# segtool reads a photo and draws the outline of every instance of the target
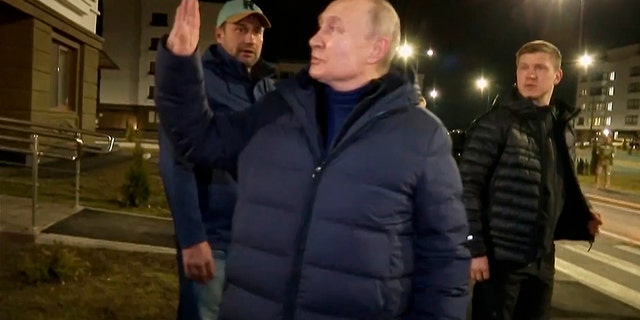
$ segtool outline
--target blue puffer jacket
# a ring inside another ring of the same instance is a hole
[[[316,118],[316,93],[323,93],[322,86],[309,78],[305,70],[294,79],[280,81],[276,91],[267,95],[254,107],[238,114],[214,116],[206,106],[201,70],[194,57],[174,57],[162,47],[157,57],[156,102],[164,125],[170,128],[180,153],[198,163],[232,167],[238,162],[238,198],[227,265],[227,282],[221,308],[221,319],[245,320],[305,319],[465,319],[468,300],[468,277],[470,256],[465,244],[468,228],[461,198],[462,186],[445,127],[431,114],[417,107],[411,83],[392,73],[377,81],[372,92],[357,106],[325,158],[322,139]]]
[[[174,222],[177,241],[180,248],[185,248],[207,240],[213,249],[226,250],[230,240],[232,217],[236,199],[236,183],[234,178],[227,172],[206,166],[191,165],[175,153],[167,135],[161,127],[159,134],[160,154],[160,169],[167,198]],[[240,111],[248,108],[268,92],[276,89],[272,79],[275,69],[264,61],[260,61],[253,67],[251,76],[245,67],[231,56],[220,46],[213,45],[204,53],[202,60],[208,105],[215,113],[226,113]]]

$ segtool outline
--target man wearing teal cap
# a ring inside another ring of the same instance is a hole
[[[160,166],[167,199],[172,213],[178,249],[177,254],[180,284],[180,300],[178,310],[178,320],[202,320],[217,319],[222,290],[225,279],[226,255],[230,240],[232,218],[236,200],[236,181],[233,173],[216,168],[198,166],[187,162],[176,154],[165,130],[161,127],[160,138]],[[275,72],[274,68],[260,59],[264,32],[271,24],[258,6],[251,1],[233,0],[224,4],[218,15],[215,34],[217,44],[212,45],[203,52],[202,63],[208,105],[216,114],[233,113],[247,109],[274,87],[271,77]]]

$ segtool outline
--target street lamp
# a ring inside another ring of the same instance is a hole
[[[428,57],[432,57],[435,53],[434,50],[430,48],[430,50],[429,48],[426,52],[426,54]]]
[[[588,68],[593,64],[594,60],[592,56],[586,53],[578,59],[578,64],[584,68],[584,75],[587,82],[588,80]],[[595,97],[590,92],[588,93],[591,97],[589,108],[590,113],[589,124],[589,132],[590,138],[593,138],[593,126],[595,121],[594,116],[594,112],[595,110],[594,105],[595,101]]]
[[[475,82],[476,87],[481,90],[481,93],[483,93],[485,88],[487,88],[489,83],[488,82],[484,77],[479,77]]]
[[[489,81],[485,78],[482,76],[476,80],[475,83],[476,88],[478,88],[481,92],[481,98],[484,98],[484,92],[489,86]],[[487,93],[486,109],[487,108],[488,109],[490,105],[489,101],[490,97],[489,93]]]
[[[429,92],[429,96],[433,99],[435,100],[439,95],[439,92],[434,88]]]
[[[413,56],[414,51],[412,46],[410,44],[404,43],[397,48],[398,53],[401,58],[405,59],[405,61],[409,58]]]
[[[578,61],[580,66],[584,67],[586,71],[586,69],[593,64],[594,60],[592,56],[586,53],[580,57]]]

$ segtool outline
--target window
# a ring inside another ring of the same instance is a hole
[[[152,124],[157,122],[157,113],[153,111],[149,111],[148,114],[148,123]]]
[[[586,96],[588,91],[586,90],[588,89],[582,89],[580,93],[580,96]]]
[[[638,123],[638,115],[628,115],[630,116],[625,116],[625,125],[637,125]]]
[[[149,50],[154,51],[156,51],[158,47],[160,39],[158,38],[151,38]]]
[[[632,82],[634,83],[630,83],[628,87],[628,92],[640,92],[640,82]]]
[[[599,102],[595,104],[595,111],[603,111],[605,107],[605,103],[603,102]]]
[[[152,13],[152,16],[150,24],[151,26],[166,27],[168,26],[168,17],[166,13],[154,13],[156,12]]]
[[[613,104],[612,102],[608,102],[607,105],[607,111],[612,111]]]
[[[149,86],[147,99],[154,99],[155,91],[155,87],[153,86]]]
[[[591,89],[590,87],[589,94],[591,96],[598,96],[604,94],[604,88],[600,87],[592,87]]]
[[[601,117],[595,117],[593,121],[593,125],[596,126],[601,126],[603,122],[603,118]]]
[[[77,90],[76,86],[77,70],[77,51],[56,41],[52,41],[51,48],[51,106],[58,109],[70,111],[75,111]]]
[[[606,117],[606,122],[605,120],[606,126],[610,126],[612,121],[612,118],[610,117]]]
[[[595,73],[591,75],[591,81],[600,81],[604,80],[604,77],[602,73]]]
[[[584,125],[585,121],[584,117],[579,117],[577,121],[577,125]]]
[[[635,110],[640,109],[640,99],[629,99],[627,102],[627,109],[630,109]]]
[[[156,66],[155,61],[151,61],[153,62],[150,62],[148,74],[151,75],[155,75],[155,68]]]
[[[608,88],[608,94],[609,96],[613,96],[615,91],[614,92],[614,87],[612,86]]]
[[[615,70],[614,72],[610,72],[609,76],[609,80],[611,81],[615,81],[616,75]]]
[[[632,77],[636,76],[640,76],[640,66],[635,66],[631,68],[630,69],[630,76]]]

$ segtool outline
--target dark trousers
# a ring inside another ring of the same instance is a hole
[[[554,282],[554,272],[555,252],[552,252],[531,263],[526,265],[495,261],[490,261],[489,271],[490,275],[489,280],[475,283],[473,290],[472,305],[472,320],[505,320],[550,319],[550,308]]]

